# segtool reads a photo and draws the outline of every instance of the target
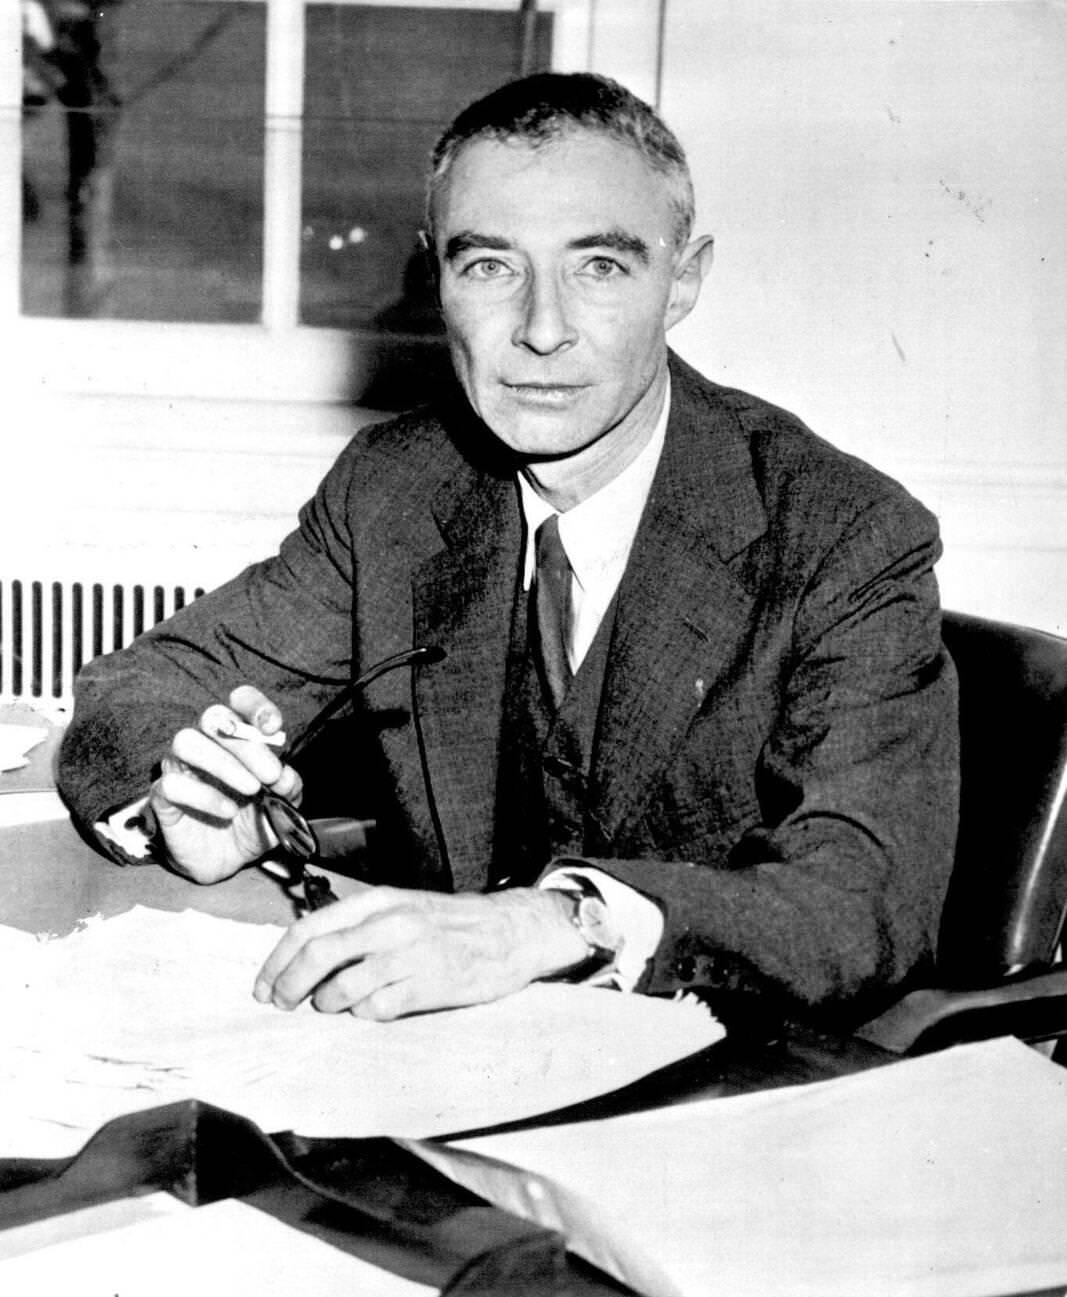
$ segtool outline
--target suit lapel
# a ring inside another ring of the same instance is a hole
[[[737,575],[735,560],[765,531],[766,519],[752,470],[747,437],[727,403],[695,373],[672,357],[672,406],[666,444],[620,591],[601,703],[591,785],[593,817],[608,842],[639,816],[657,776],[682,740],[693,718],[745,645],[753,600]],[[412,588],[415,642],[439,644],[449,656],[417,677],[427,766],[456,889],[483,887],[492,853],[496,786],[509,643],[522,539],[521,510],[511,472],[463,463],[438,492],[432,510],[442,545],[415,570]]]
[[[697,374],[672,358],[671,416],[664,450],[622,583],[600,711],[592,784],[594,818],[607,843],[638,817],[653,789],[654,779],[676,749],[705,699],[713,694],[748,635],[753,600],[730,563],[766,530],[766,518],[753,476],[747,439],[736,417]]]
[[[413,577],[414,642],[439,644],[448,656],[431,670],[419,673],[418,686],[427,766],[456,890],[479,888],[485,883],[492,850],[495,791],[507,656],[521,541],[520,509],[511,476],[479,472],[467,466],[437,494],[433,513],[445,547],[422,564]]]

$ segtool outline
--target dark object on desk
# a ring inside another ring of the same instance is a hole
[[[132,1114],[105,1124],[74,1157],[62,1160],[0,1159],[0,1229],[118,1199],[165,1190],[194,1207],[234,1197],[365,1260],[439,1289],[443,1297],[624,1297],[632,1292],[567,1252],[561,1235],[499,1210],[450,1180],[390,1139],[304,1141],[289,1134],[268,1137],[247,1119],[193,1099]]]
[[[956,613],[945,613],[943,633],[960,678],[961,774],[961,820],[954,867],[940,928],[936,986],[917,989],[857,1034],[896,1053],[921,1053],[963,1041],[1012,1034],[1030,1042],[1067,1037],[1067,966],[1059,949],[1067,906],[1067,640],[1046,633]]]

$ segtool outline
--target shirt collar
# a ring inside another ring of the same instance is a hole
[[[669,379],[662,407],[650,439],[631,463],[603,487],[560,516],[560,536],[577,583],[584,589],[610,569],[624,567],[640,520],[663,449],[670,409]],[[534,567],[534,536],[541,523],[557,511],[539,495],[520,472],[518,481],[526,531],[524,574],[524,589],[531,586]]]

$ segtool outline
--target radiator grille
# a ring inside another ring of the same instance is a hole
[[[148,582],[15,578],[0,580],[0,702],[39,700],[61,708],[71,705],[74,675],[91,658],[127,645],[136,635],[163,620],[204,592],[202,587]]]

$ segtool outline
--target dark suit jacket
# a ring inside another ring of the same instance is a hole
[[[774,988],[804,1005],[860,1005],[905,979],[930,953],[952,858],[956,822],[957,756],[954,676],[942,648],[933,563],[940,552],[935,519],[896,483],[818,439],[789,414],[739,392],[712,385],[672,356],[672,407],[665,449],[620,591],[589,785],[594,860],[662,905],[667,929],[644,989],[689,985]],[[350,810],[374,814],[389,852],[389,876],[401,885],[478,890],[488,876],[508,639],[523,534],[513,472],[467,411],[415,412],[361,433],[342,454],[277,555],[200,600],[126,650],[86,666],[61,760],[61,786],[84,823],[142,793],[170,735],[238,682],[252,680],[280,703],[292,736],[345,677],[416,643],[439,644],[448,659],[416,675],[422,727],[411,723],[411,681],[403,671],[377,681],[345,735]],[[439,858],[425,777],[431,783],[453,875]]]

